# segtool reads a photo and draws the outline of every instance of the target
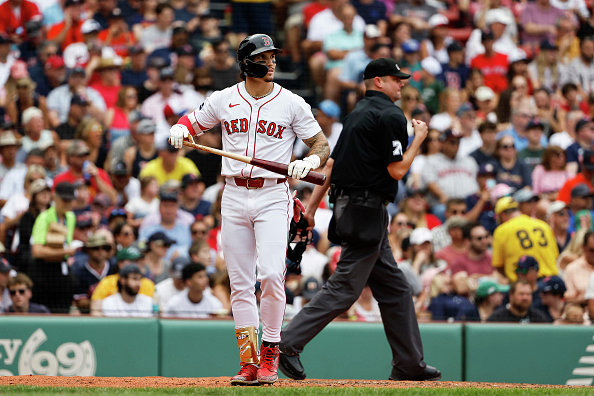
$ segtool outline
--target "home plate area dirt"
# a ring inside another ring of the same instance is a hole
[[[155,377],[56,377],[28,375],[30,376],[14,376],[0,377],[0,386],[19,385],[27,385],[49,387],[100,387],[131,388],[150,387],[161,388],[184,387],[230,387],[230,377],[202,378],[177,378]],[[558,388],[572,388],[564,385],[550,385],[462,382],[447,381],[423,382],[401,381],[403,382],[370,380],[328,380],[308,379],[301,381],[297,381],[286,379],[281,379],[272,386],[277,387],[333,387],[337,388],[356,387],[397,388],[408,388],[412,387],[423,388],[491,388],[495,389]]]

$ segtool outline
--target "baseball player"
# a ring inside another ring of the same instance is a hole
[[[278,346],[286,300],[284,287],[285,259],[290,219],[293,215],[293,203],[286,177],[223,157],[221,174],[227,178],[221,204],[222,226],[222,246],[231,284],[231,300],[242,369],[230,380],[233,385],[272,384],[278,379]],[[308,157],[290,163],[288,169],[289,176],[300,179],[325,162],[329,154],[328,143],[309,106],[303,99],[273,82],[276,64],[275,56],[281,50],[275,47],[271,38],[264,34],[256,34],[246,38],[240,43],[237,56],[243,81],[231,87],[213,93],[198,109],[183,117],[170,130],[171,144],[180,148],[184,139],[199,135],[220,123],[222,128],[223,151],[286,163],[290,161],[294,141],[298,136],[310,149]],[[258,355],[258,337],[259,319],[254,291],[257,279],[261,281],[262,344]]]

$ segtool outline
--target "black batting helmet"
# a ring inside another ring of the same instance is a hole
[[[272,39],[267,34],[255,34],[245,38],[240,44],[237,53],[237,58],[240,68],[242,74],[249,77],[262,78],[268,73],[268,67],[265,65],[253,62],[251,58],[256,55],[266,51],[275,51],[276,54],[283,50],[275,47]]]

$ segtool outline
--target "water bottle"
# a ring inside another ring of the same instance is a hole
[[[89,166],[91,165],[91,161],[87,160],[85,162],[84,160],[82,171],[83,173],[83,177],[86,182],[90,182],[91,176],[88,172]]]

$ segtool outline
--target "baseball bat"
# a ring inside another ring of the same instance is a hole
[[[288,176],[288,165],[281,163],[232,153],[206,146],[186,141],[183,141],[183,145],[189,147],[229,158],[255,166],[259,167],[284,176]],[[301,180],[319,185],[323,185],[325,181],[326,175],[318,172],[311,171]]]

